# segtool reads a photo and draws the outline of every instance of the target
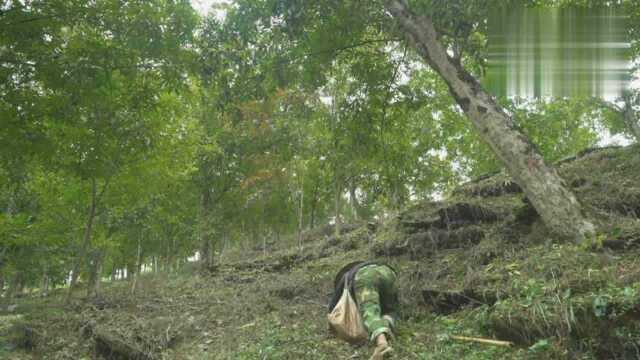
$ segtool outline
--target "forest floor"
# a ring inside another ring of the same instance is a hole
[[[464,184],[443,202],[419,203],[391,217],[385,223],[346,226],[342,236],[334,238],[326,228],[308,232],[303,249],[282,247],[263,256],[261,251],[236,251],[227,255],[214,272],[207,274],[196,271],[194,266],[173,274],[148,274],[141,276],[135,296],[130,294],[128,282],[105,284],[101,297],[90,300],[75,298],[69,306],[62,303],[62,293],[43,298],[21,298],[13,312],[0,312],[0,358],[18,359],[368,359],[372,349],[368,346],[353,347],[330,336],[326,322],[326,305],[336,270],[352,260],[373,258],[386,261],[398,269],[402,311],[395,338],[393,359],[566,359],[640,359],[640,149],[636,147],[591,150],[558,163],[560,173],[582,201],[587,214],[598,223],[599,234],[592,244],[578,246],[553,240],[517,186],[501,173]],[[507,347],[456,340],[457,335],[512,341],[515,346]]]

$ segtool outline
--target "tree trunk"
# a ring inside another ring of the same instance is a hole
[[[304,182],[303,184],[304,179],[302,175],[300,177],[300,194],[299,198],[298,221],[298,247],[301,252],[303,248],[302,239],[303,241],[303,230],[304,226],[303,222],[304,216],[303,218],[304,210]]]
[[[357,195],[357,188],[354,182],[352,181],[349,189],[350,195],[350,199],[353,210],[355,215],[355,219],[358,220],[366,220],[367,217],[365,213],[365,210],[358,200]]]
[[[46,297],[48,292],[48,288],[49,278],[47,273],[45,272],[44,271],[42,278],[42,282],[40,288],[40,296],[42,297]]]
[[[547,226],[557,235],[582,241],[593,236],[596,228],[584,215],[580,204],[553,167],[546,165],[537,149],[517,127],[514,121],[481,86],[478,81],[463,68],[459,61],[450,57],[438,39],[438,35],[430,18],[413,15],[405,0],[386,0],[386,7],[400,25],[417,51],[433,70],[437,72],[447,84],[452,95],[483,138],[505,165],[513,179],[523,188],[524,192]]]
[[[20,274],[20,276],[16,278],[15,294],[17,295],[21,295],[24,293],[25,289],[25,279],[22,273],[18,273]]]
[[[81,267],[81,265],[85,260],[91,241],[92,229],[97,207],[97,194],[96,181],[92,177],[91,201],[83,238],[83,239],[79,253],[73,263],[71,278],[66,299],[67,303],[71,298],[73,291],[75,290]]]
[[[135,267],[135,264],[127,263],[127,264],[124,270],[124,279],[128,280],[126,281],[132,280],[132,275],[136,272],[134,271]]]
[[[635,112],[633,108],[633,99],[632,94],[628,92],[623,94],[624,106],[622,115],[625,125],[630,133],[634,136],[636,142],[639,143],[640,141],[640,121],[636,116]]]
[[[200,252],[200,258],[203,269],[207,270],[211,270],[212,266],[212,253],[209,223],[210,219],[211,196],[209,187],[205,187],[202,193],[201,206],[200,233],[200,239],[201,243]]]
[[[315,223],[316,211],[318,200],[318,187],[316,184],[312,193],[312,197],[310,207],[310,214],[309,229],[313,229],[315,227]]]
[[[340,236],[341,226],[341,205],[342,185],[338,175],[336,173],[334,181],[334,196],[335,218],[335,236],[338,237]]]
[[[262,234],[262,243],[263,253],[263,257],[266,257],[267,245],[267,240],[266,242],[267,236],[267,231],[263,231]]]
[[[392,182],[392,188],[391,192],[392,196],[391,195],[392,201],[392,206],[394,210],[400,210],[404,206],[404,202],[402,192],[400,188],[402,186],[396,178]]]
[[[172,262],[172,258],[169,256],[168,256],[163,260],[165,260],[164,267],[164,272],[169,273],[171,273]]]
[[[20,294],[22,290],[22,279],[23,275],[22,273],[18,271],[11,280],[9,284],[9,285],[6,298],[7,300],[8,305],[16,295],[20,295]]]
[[[111,272],[110,277],[112,283],[116,281],[117,279],[117,268],[115,264],[114,265],[113,263]]]
[[[103,263],[104,258],[101,253],[97,261],[95,272],[95,279],[93,293],[94,291],[94,296],[98,296],[101,286],[102,277]]]
[[[220,243],[220,248],[218,260],[218,264],[222,263],[223,255],[224,252],[226,248],[228,241],[228,230],[224,230],[222,234],[222,240]]]
[[[136,263],[134,267],[132,277],[131,289],[130,291],[132,295],[135,294],[138,278],[140,274],[141,265],[142,261],[142,253],[141,240],[141,236],[138,237],[137,250]]]
[[[103,267],[103,252],[98,250],[93,253],[90,270],[89,277],[89,282],[87,288],[87,297],[97,297],[100,289],[102,271]]]
[[[173,272],[173,270],[177,270],[177,267],[172,264],[174,264],[177,257],[175,253],[177,250],[177,248],[175,236],[173,236],[172,239],[172,244],[171,249],[172,251],[168,259],[169,267],[169,273]]]
[[[40,289],[40,293],[41,297],[46,297],[48,293],[50,280],[49,275],[48,266],[45,262],[43,272],[42,281]]]

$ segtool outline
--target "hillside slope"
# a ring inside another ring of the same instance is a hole
[[[369,359],[370,347],[353,347],[329,336],[325,320],[327,299],[332,290],[333,275],[342,265],[355,259],[372,258],[388,261],[399,270],[403,310],[395,343],[395,359],[466,359],[527,358],[632,359],[640,355],[640,267],[640,149],[636,147],[591,150],[558,163],[560,173],[580,198],[588,215],[598,223],[601,234],[590,247],[557,242],[549,235],[517,186],[501,173],[460,186],[447,201],[417,204],[383,223],[347,227],[339,239],[319,230],[308,233],[304,249],[280,249],[263,258],[261,251],[243,251],[225,259],[214,274],[202,274],[186,268],[181,274],[160,274],[143,276],[136,296],[129,295],[127,283],[117,283],[107,286],[101,298],[64,307],[57,295],[44,299],[26,299],[18,305],[17,314],[3,314],[0,324],[0,355],[13,359],[79,359],[83,358],[152,359]],[[457,341],[453,335],[488,337],[515,342],[512,348]]]

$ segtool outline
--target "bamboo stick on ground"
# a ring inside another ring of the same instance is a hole
[[[513,346],[513,342],[507,341],[498,340],[482,338],[472,337],[460,336],[452,335],[451,338],[458,340],[465,341],[474,342],[492,345],[503,346]]]

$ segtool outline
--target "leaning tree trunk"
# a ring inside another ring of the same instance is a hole
[[[397,21],[417,51],[433,70],[437,72],[447,84],[452,95],[483,138],[505,165],[512,177],[520,185],[546,225],[555,233],[562,237],[575,239],[581,241],[594,235],[595,227],[584,215],[580,204],[553,167],[546,164],[537,149],[517,127],[514,121],[481,86],[478,81],[463,68],[459,61],[450,57],[438,39],[438,35],[431,19],[427,17],[419,17],[412,13],[405,0],[386,0],[387,9]]]
[[[623,95],[624,105],[623,112],[622,114],[625,125],[630,133],[633,135],[637,143],[640,143],[640,119],[637,118],[633,107],[634,106],[633,101],[632,95],[630,93],[626,93]]]

